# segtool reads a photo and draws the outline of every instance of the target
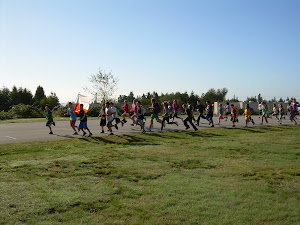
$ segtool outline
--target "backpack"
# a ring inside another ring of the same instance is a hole
[[[161,111],[160,105],[157,103],[156,102],[157,106],[157,110],[159,114]]]
[[[146,109],[145,108],[141,106],[141,114],[144,115],[146,111]]]

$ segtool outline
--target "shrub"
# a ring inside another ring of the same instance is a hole
[[[0,114],[0,120],[14,119],[13,118],[13,114],[10,112],[1,111]]]
[[[41,110],[30,105],[19,104],[15,106],[10,110],[7,112],[13,116],[13,118],[39,118],[44,116],[42,111]]]
[[[102,106],[93,106],[89,108],[87,115],[90,117],[97,117],[99,114],[101,107]]]

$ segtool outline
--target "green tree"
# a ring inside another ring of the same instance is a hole
[[[0,90],[0,111],[8,111],[10,108],[11,101],[10,90],[8,88],[4,87]]]
[[[46,104],[49,104],[50,109],[54,109],[52,108],[59,106],[59,100],[56,94],[52,92],[51,93],[49,96],[43,98],[40,103],[43,110]]]
[[[43,87],[39,85],[36,90],[34,97],[34,100],[36,104],[40,106],[41,100],[46,97],[44,91]]]
[[[99,69],[98,73],[94,74],[92,74],[89,78],[90,83],[92,84],[92,88],[85,87],[85,90],[92,94],[93,96],[97,96],[97,99],[101,99],[101,103],[108,102],[106,101],[111,101],[115,92],[117,88],[118,78],[113,75],[112,72],[107,72],[99,68]]]

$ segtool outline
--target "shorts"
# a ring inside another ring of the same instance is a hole
[[[46,125],[47,127],[51,127],[51,125],[53,122],[53,120],[47,120]]]
[[[212,118],[214,117],[210,115],[206,115],[205,118],[205,119],[210,120],[214,119]]]
[[[101,119],[100,124],[100,126],[106,126],[106,119]]]
[[[112,127],[112,122],[114,121],[108,121],[107,123],[107,127]]]
[[[178,113],[176,112],[174,112],[173,118],[178,118]]]
[[[224,119],[223,116],[223,114],[220,114],[219,117],[219,119]]]
[[[141,125],[143,125],[143,119],[136,119],[136,124]]]
[[[75,126],[76,121],[72,120],[70,120],[70,126]]]
[[[118,123],[120,122],[120,118],[114,118],[115,122]]]
[[[128,112],[124,112],[123,115],[126,116],[130,117],[130,113]]]
[[[86,129],[84,130],[88,129],[87,124],[87,122],[80,122],[78,128],[79,129]]]
[[[281,115],[280,113],[279,118],[282,119],[283,117],[282,113]]]
[[[237,118],[231,118],[232,123],[233,122],[237,122]]]
[[[151,119],[154,119],[158,120],[159,118],[158,119],[158,114],[151,114]]]
[[[259,110],[259,114],[261,117],[262,113],[262,110]]]
[[[226,112],[225,115],[230,115],[232,113],[230,112]]]

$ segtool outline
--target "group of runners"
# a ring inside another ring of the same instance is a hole
[[[200,126],[200,122],[201,118],[207,120],[210,126],[214,128],[213,113],[214,106],[210,101],[206,101],[206,105],[203,105],[199,99],[194,107],[190,101],[182,105],[184,112],[180,115],[187,115],[183,118],[178,115],[180,107],[176,100],[167,102],[168,101],[163,102],[162,107],[156,101],[153,97],[151,100],[151,106],[147,108],[151,111],[149,131],[153,129],[154,120],[160,124],[159,132],[162,132],[166,125],[166,124],[178,126],[178,121],[175,121],[176,118],[182,121],[186,129],[190,129],[190,125],[196,131],[198,130],[197,126]],[[107,102],[101,106],[101,109],[98,116],[100,119],[101,133],[105,133],[106,126],[110,135],[114,135],[113,129],[119,129],[119,125],[123,126],[127,121],[131,122],[131,126],[139,126],[143,134],[146,132],[145,125],[146,119],[145,114],[147,110],[142,105],[141,101],[135,99],[130,106],[127,100],[125,100],[122,108],[125,112],[119,117],[118,112],[113,102]],[[87,125],[87,116],[82,104],[80,106],[80,111],[76,114],[72,102],[69,101],[67,113],[65,115],[70,115],[70,125],[74,132],[74,135],[78,135],[78,132],[82,131],[84,136],[88,134],[88,136],[93,136]],[[217,125],[220,125],[221,120],[225,119],[226,122],[230,118],[233,128],[238,121],[238,114],[234,105],[227,102],[224,108],[221,103],[218,107],[218,121]],[[264,102],[259,102],[258,106],[259,114],[259,118],[261,118],[261,126],[265,120],[267,124],[270,117],[268,110],[268,105]],[[282,119],[285,119],[285,111],[283,108],[282,104],[278,104],[278,108],[274,103],[272,116],[276,118],[281,125],[282,123]],[[247,103],[243,114],[245,117],[245,126],[247,127],[250,122],[254,125],[255,123],[251,116],[255,112]],[[289,119],[296,124],[297,104],[295,99],[288,106],[288,111]],[[46,125],[50,130],[49,134],[53,134],[51,125],[55,126],[55,122],[53,120],[52,112],[47,104],[45,110],[45,113],[47,122]],[[76,126],[77,117],[80,118],[79,126]],[[160,113],[162,114],[162,119],[158,118]],[[194,116],[197,111],[198,115],[196,120],[195,116]]]

